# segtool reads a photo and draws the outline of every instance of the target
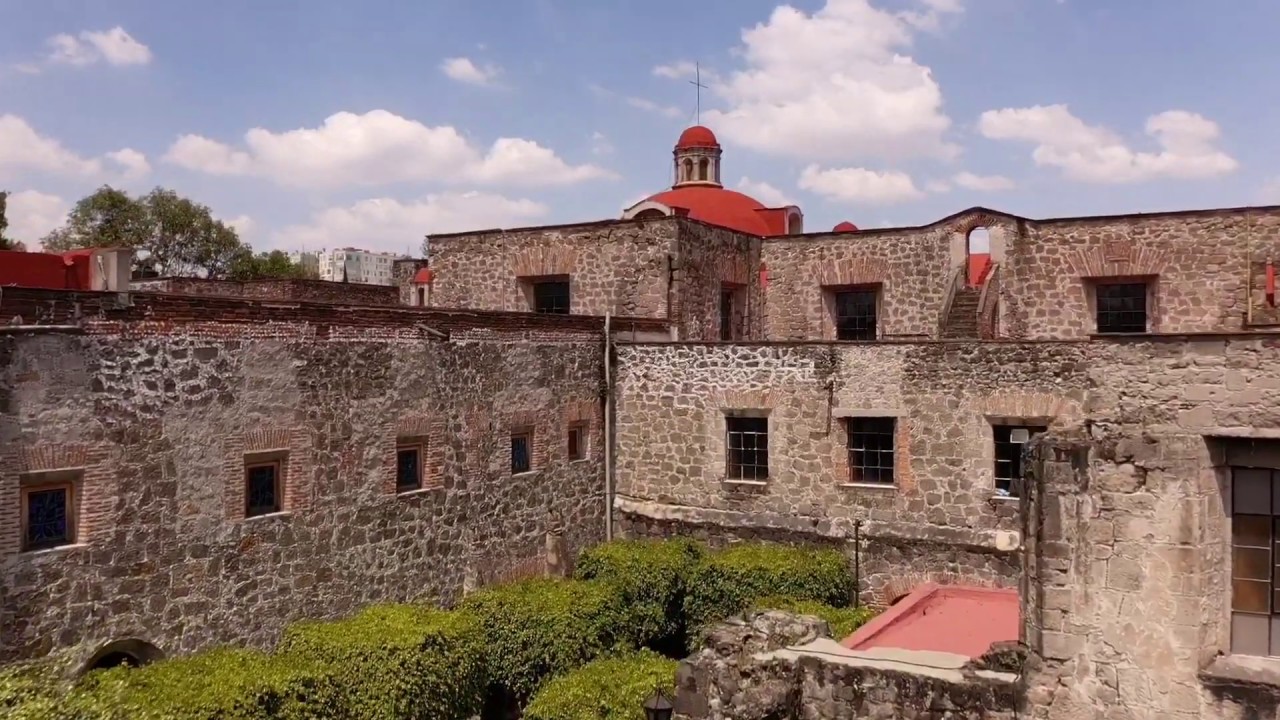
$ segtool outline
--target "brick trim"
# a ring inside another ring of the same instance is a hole
[[[861,258],[840,259],[822,264],[819,273],[819,283],[823,288],[832,287],[884,284],[889,274],[888,264],[881,259]]]
[[[565,425],[577,422],[588,422],[595,419],[600,409],[599,402],[592,400],[585,400],[581,401],[574,401],[565,405],[563,413],[563,417]]]
[[[574,248],[560,247],[549,248],[526,248],[515,253],[511,260],[512,273],[518,278],[565,275],[573,275],[577,264],[577,252]]]
[[[388,439],[388,449],[385,453],[382,493],[392,495],[400,494],[398,490],[398,453],[400,449],[412,445],[421,446],[421,489],[438,489],[444,487],[444,472],[446,423],[443,419],[423,416],[404,416],[395,424],[394,431]]]
[[[1008,224],[1011,218],[998,216],[987,212],[979,211],[960,216],[953,219],[949,229],[963,236],[967,239],[973,230],[980,228],[990,228]]]
[[[109,465],[112,449],[108,446],[99,446],[77,443],[37,443],[18,447],[16,442],[0,453],[0,557],[21,553],[22,500],[24,487],[43,482],[42,474],[58,475],[56,482],[72,482],[76,512],[75,545],[85,545],[101,541],[108,536],[114,525],[111,518],[114,508],[115,476]]]
[[[298,512],[310,508],[313,493],[312,464],[310,449],[310,436],[303,429],[267,426],[257,427],[227,437],[223,444],[224,463],[223,514],[227,521],[245,521],[245,497],[246,465],[270,460],[279,462],[280,483],[283,490],[280,512]]]
[[[980,400],[978,404],[978,410],[985,418],[1041,418],[1051,420],[1068,420],[1082,416],[1082,409],[1079,402],[1071,398],[1044,393],[1030,393],[997,391]]]
[[[770,391],[766,389],[756,389],[754,390],[717,390],[712,394],[711,403],[714,407],[724,410],[773,409],[774,405],[773,399]]]
[[[1079,250],[1069,255],[1067,259],[1075,275],[1080,278],[1127,277],[1142,277],[1159,276],[1165,272],[1168,264],[1168,251],[1158,247],[1138,247],[1133,241],[1125,239],[1107,240],[1100,245],[1086,249]]]
[[[84,467],[88,464],[89,450],[88,446],[76,444],[43,444],[19,448],[13,460],[17,473],[22,474]]]

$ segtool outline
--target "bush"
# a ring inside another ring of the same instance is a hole
[[[812,615],[825,620],[830,626],[833,638],[839,641],[847,637],[877,614],[874,610],[864,606],[856,608],[851,607],[837,608],[820,602],[775,596],[758,599],[751,603],[751,611],[780,610],[802,615]]]
[[[685,603],[685,612],[690,629],[700,631],[704,626],[742,612],[754,598],[769,596],[778,596],[801,600],[812,600],[836,607],[847,607],[853,590],[853,584],[845,556],[837,550],[808,548],[769,544],[741,544],[712,553],[698,568],[690,583]]]
[[[8,720],[111,720],[119,715],[110,714],[108,704],[95,702],[90,698],[81,695],[69,696],[59,682],[57,669],[39,666],[8,668],[0,672],[0,716]]]
[[[610,584],[598,581],[556,580],[538,578],[490,588],[470,596],[462,604],[463,611],[475,613],[481,620],[485,630],[490,681],[510,699],[519,702],[529,698],[548,677],[572,670],[607,652],[626,645],[625,615],[618,594]]]
[[[135,669],[119,668],[91,673],[73,695],[94,706],[115,705],[124,708],[121,717],[133,720],[300,720],[317,717],[315,709],[335,706],[337,699],[324,668],[297,658],[284,658],[242,649],[215,649],[204,653],[161,662]]]
[[[664,652],[682,650],[685,644],[684,601],[688,584],[704,555],[701,545],[687,539],[658,540],[621,540],[599,545],[583,552],[577,563],[576,574],[579,579],[604,579],[616,587],[628,613],[627,626],[634,634],[635,644]]]
[[[551,680],[533,698],[523,713],[526,720],[644,720],[642,704],[660,686],[671,696],[674,692],[674,680],[678,663],[646,649],[634,654],[596,660],[568,674]]]
[[[282,660],[297,658],[324,666],[341,705],[351,708],[350,716],[371,720],[464,720],[478,713],[486,686],[484,662],[485,640],[479,621],[471,615],[409,605],[379,605],[370,607],[350,618],[334,622],[299,622],[286,630],[278,651]]]

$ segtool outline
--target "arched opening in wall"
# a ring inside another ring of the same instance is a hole
[[[650,208],[642,211],[633,216],[633,219],[645,220],[666,217],[666,213],[660,210],[654,208]]]
[[[802,217],[796,213],[790,213],[788,221],[788,234],[795,235],[803,234],[804,230]]]
[[[164,652],[154,645],[142,640],[134,638],[110,642],[97,651],[82,667],[81,674],[87,673],[91,671],[119,667],[141,667],[165,658]]]
[[[698,179],[701,181],[707,181],[709,178],[709,169],[710,163],[709,158],[704,157],[699,160],[699,174]]]
[[[686,158],[683,163],[683,177],[679,180],[684,182],[693,180],[694,167],[692,159]]]
[[[969,286],[973,287],[980,286],[991,266],[990,243],[990,234],[986,227],[979,226],[970,230],[966,238],[966,281]]]

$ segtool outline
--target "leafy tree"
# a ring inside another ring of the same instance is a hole
[[[300,265],[292,261],[286,253],[278,250],[274,250],[270,252],[261,252],[255,255],[247,254],[237,259],[230,273],[231,278],[237,280],[266,279],[302,279],[308,275]]]
[[[0,191],[0,250],[26,251],[23,243],[6,236],[6,231],[8,226],[8,222],[6,213],[7,209],[7,200],[9,193],[6,191]]]
[[[82,247],[128,247],[134,249],[140,261],[143,255],[168,275],[183,276],[201,275],[211,278],[225,278],[252,253],[249,246],[240,240],[235,230],[213,217],[209,208],[162,188],[156,188],[145,196],[133,198],[123,191],[104,186],[80,201],[72,209],[65,226],[56,230],[43,240],[45,248],[54,253]]]

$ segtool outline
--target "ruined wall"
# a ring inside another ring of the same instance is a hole
[[[0,663],[68,648],[82,658],[108,641],[137,637],[173,654],[230,642],[268,646],[289,620],[339,616],[374,601],[424,599],[449,602],[466,586],[539,567],[550,530],[562,529],[570,554],[603,537],[602,345],[597,329],[573,330],[590,318],[562,318],[567,330],[453,328],[454,343],[410,321],[391,328],[357,320],[344,325],[331,311],[332,326],[236,318],[220,321],[90,320],[78,331],[5,329],[0,340]],[[21,553],[18,492],[38,472],[69,469],[76,479],[80,511],[77,545]],[[282,513],[245,519],[243,494],[246,457],[283,457],[285,505]],[[426,444],[427,488],[395,494],[396,443],[408,437]],[[534,472],[512,476],[509,443],[512,426],[533,428]],[[570,422],[586,424],[587,459],[569,462],[564,435]]]
[[[530,310],[531,304],[527,288],[517,278],[566,274],[571,277],[572,312],[576,314],[607,314],[654,318],[667,317],[669,268],[668,255],[673,252],[680,222],[670,218],[661,220],[621,221],[435,236],[430,237],[431,264],[435,278],[431,297],[434,306],[494,310]]]
[[[256,280],[250,281],[212,280],[200,278],[159,278],[132,281],[129,288],[136,292],[163,293],[279,300],[288,300],[355,305],[396,305],[400,303],[400,293],[397,286],[334,282],[318,280]]]
[[[732,320],[736,328],[734,337],[739,340],[763,339],[763,299],[759,276],[761,240],[756,237],[692,221],[680,219],[677,247],[677,262],[673,275],[674,284],[672,317],[679,329],[679,337],[688,340],[720,340],[720,292],[726,282],[740,287],[735,298]]]
[[[1280,208],[1042,221],[1029,222],[1027,234],[1013,238],[1001,270],[1003,289],[1002,321],[1010,336],[1032,338],[1080,338],[1096,330],[1089,284],[1101,279],[1146,276],[1155,277],[1155,307],[1150,309],[1152,331],[1167,333],[1227,331],[1242,329],[1249,300],[1247,286],[1252,254],[1254,272],[1260,275],[1257,264],[1269,258],[1280,260]],[[1253,297],[1256,321],[1274,319],[1274,309],[1267,306],[1262,292],[1255,286]]]

